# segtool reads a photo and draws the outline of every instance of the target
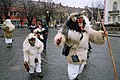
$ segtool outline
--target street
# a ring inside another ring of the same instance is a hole
[[[23,63],[23,59],[22,44],[25,38],[30,31],[26,28],[16,28],[14,32],[13,43],[13,47],[11,48],[6,48],[6,45],[3,37],[0,37],[0,80],[30,80],[30,79],[24,68]],[[44,75],[45,76],[41,79],[36,78],[32,80],[69,80],[67,72],[67,64],[66,57],[61,54],[62,50],[62,47],[60,47],[60,48],[55,45],[53,41],[54,37],[56,34],[58,30],[58,29],[49,28],[49,32],[47,44],[47,49],[46,53],[42,53],[42,57],[44,58],[42,61],[42,70]],[[108,46],[106,42],[104,45],[96,45],[91,43],[92,47],[92,53],[91,51],[90,56],[88,59],[87,65],[83,72],[78,77],[79,80],[115,80],[115,78],[112,63],[109,53]],[[120,59],[119,61],[120,55],[120,50],[119,52],[120,46],[120,37],[109,37],[109,38],[111,45],[113,54],[115,59],[118,76],[119,80],[120,78]],[[2,30],[0,28],[0,34]],[[0,36],[2,35],[1,33]]]

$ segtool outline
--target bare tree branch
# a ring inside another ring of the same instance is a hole
[[[14,2],[15,4],[15,0],[2,0],[3,6],[5,16],[6,20],[8,17],[9,19],[11,15],[10,11],[11,13],[11,8],[13,4]]]

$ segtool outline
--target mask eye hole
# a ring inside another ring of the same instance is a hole
[[[29,38],[29,42],[34,43],[35,42],[35,38],[31,38],[30,40]]]
[[[34,34],[40,34],[42,33],[38,31]]]

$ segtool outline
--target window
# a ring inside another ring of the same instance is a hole
[[[116,11],[118,6],[116,0],[113,4],[113,11]]]
[[[108,17],[108,22],[112,21],[111,20],[111,17]]]
[[[113,22],[115,22],[116,21],[116,17],[114,15],[113,17]]]
[[[16,16],[18,14],[17,11],[13,11],[12,15]]]
[[[120,16],[118,16],[118,22],[120,22]]]

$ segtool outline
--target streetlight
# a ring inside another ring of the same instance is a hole
[[[50,17],[49,12],[48,10],[46,13],[46,20],[48,27],[49,25]]]
[[[47,14],[49,14],[49,11],[47,11]]]

